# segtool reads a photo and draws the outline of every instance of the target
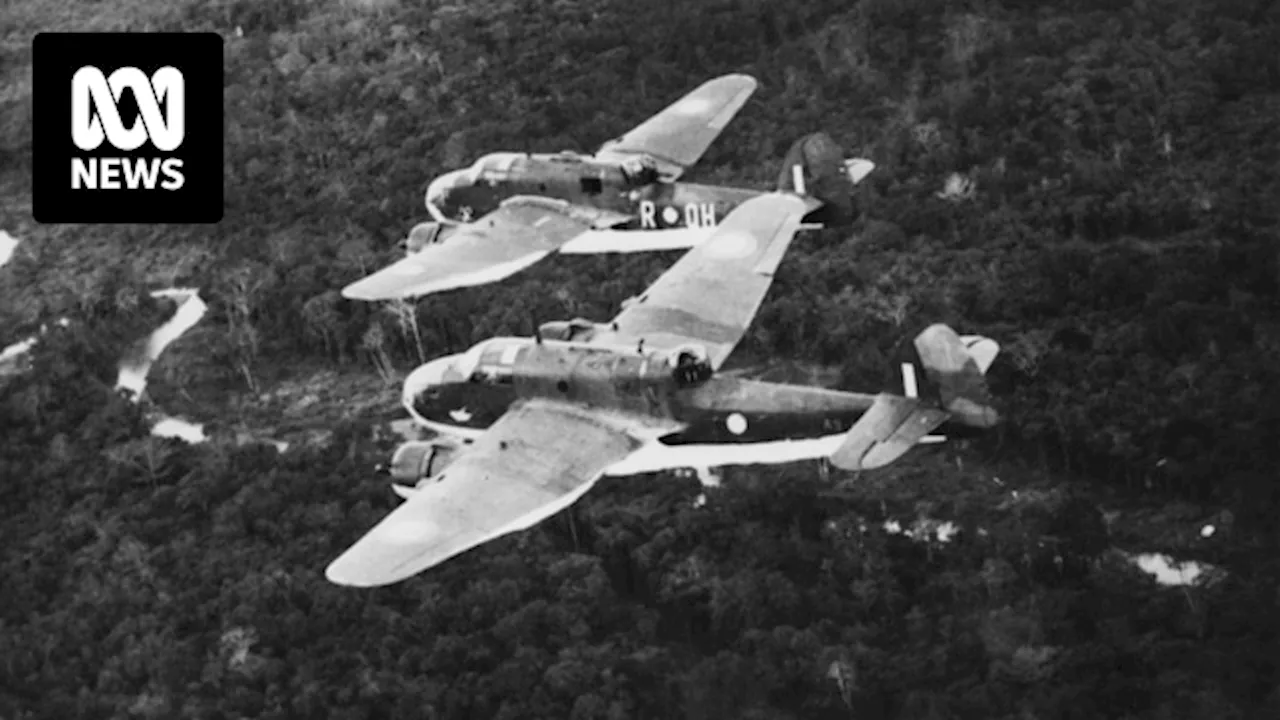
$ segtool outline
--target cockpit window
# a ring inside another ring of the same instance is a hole
[[[475,373],[480,363],[481,355],[488,341],[474,346],[461,356],[457,360],[454,364],[454,371],[464,378],[470,379]]]
[[[462,379],[452,374],[454,366],[460,355],[450,355],[433,360],[418,367],[405,379],[402,395],[402,404],[416,417],[415,403],[424,396],[432,397],[440,392],[441,386]]]
[[[482,179],[502,179],[508,176],[521,165],[524,155],[517,153],[493,153],[483,157],[476,161],[472,168],[473,176]]]
[[[522,349],[531,342],[526,338],[494,338],[478,344],[466,352],[455,365],[455,371],[472,382],[492,382],[507,383],[511,382],[512,370]]]
[[[427,193],[428,197],[438,195],[445,191],[466,187],[475,183],[479,172],[476,165],[466,169],[450,171],[438,177],[429,185]]]

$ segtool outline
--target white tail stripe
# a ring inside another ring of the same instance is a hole
[[[915,374],[914,365],[911,363],[902,363],[901,368],[903,379],[904,395],[909,398],[916,398],[918,394],[917,379]]]

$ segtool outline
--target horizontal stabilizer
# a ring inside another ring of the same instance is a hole
[[[872,406],[849,431],[844,442],[830,458],[832,464],[841,469],[855,471],[882,467],[896,460],[921,441],[948,418],[948,414],[940,409],[924,406],[919,400],[883,393],[878,395]]]
[[[852,158],[844,160],[844,167],[852,185],[857,185],[876,168],[876,164],[872,161],[862,158]]]

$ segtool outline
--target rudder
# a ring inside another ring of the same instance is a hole
[[[928,327],[914,339],[915,349],[932,390],[936,391],[942,406],[959,421],[971,427],[988,428],[998,424],[999,416],[991,404],[991,396],[984,374],[998,352],[999,346],[993,340],[979,336],[960,336],[946,324],[935,324]]]
[[[810,195],[824,202],[824,207],[816,211],[807,221],[820,222],[828,226],[848,225],[855,218],[855,210],[851,192],[876,166],[872,161],[860,158],[845,159],[843,148],[826,132],[817,132],[803,136],[794,142],[784,157],[777,181],[777,190]]]

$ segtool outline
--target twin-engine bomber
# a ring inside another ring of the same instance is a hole
[[[711,236],[719,222],[745,201],[765,191],[676,181],[701,156],[754,92],[758,82],[750,76],[737,74],[711,79],[622,136],[603,145],[593,156],[567,151],[556,153],[495,152],[480,158],[467,168],[449,171],[429,183],[424,204],[434,220],[416,225],[403,242],[407,257],[342,289],[344,297],[367,301],[401,299],[494,282],[513,275],[549,255],[641,252],[691,248]],[[826,133],[812,133],[797,140],[783,159],[776,189],[796,192],[806,204],[805,227],[847,226],[855,216],[848,195],[876,165],[867,159],[844,158],[842,148]]]
[[[914,340],[915,362],[904,365],[904,393],[872,395],[749,380],[716,374],[750,325],[809,206],[802,196],[775,192],[745,201],[706,240],[694,248],[608,323],[576,321],[544,324],[534,338],[493,338],[466,352],[429,361],[406,378],[403,400],[415,420],[443,434],[436,442],[404,444],[396,453],[391,473],[413,486],[395,485],[404,502],[326,568],[326,578],[337,584],[368,587],[398,582],[492,539],[530,527],[576,501],[603,475],[631,475],[675,467],[786,462],[827,457],[839,469],[872,469],[892,462],[945,424],[956,430],[990,428],[999,420],[989,401],[984,375],[999,349],[994,341],[976,336],[962,337],[944,325],[931,325]]]

